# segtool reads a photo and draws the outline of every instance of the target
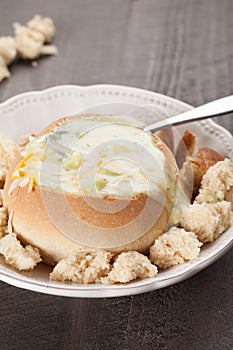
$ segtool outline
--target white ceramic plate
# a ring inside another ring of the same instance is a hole
[[[135,106],[149,105],[161,109],[163,114],[171,116],[190,109],[191,106],[166,96],[140,89],[120,86],[106,85],[97,85],[85,87],[68,85],[54,87],[43,91],[23,93],[8,100],[0,105],[0,132],[8,135],[17,141],[21,136],[32,132],[36,133],[53,121],[61,116],[76,114],[86,110],[105,113],[129,114],[135,111]],[[203,247],[200,256],[195,261],[174,267],[159,273],[156,277],[137,281],[124,285],[105,286],[101,285],[84,285],[71,283],[51,282],[48,277],[51,270],[48,266],[41,264],[30,273],[20,273],[7,266],[1,257],[0,262],[0,280],[18,287],[49,294],[73,297],[111,297],[137,294],[165,287],[181,281],[191,276],[212,263],[225,253],[233,243],[233,227],[231,227],[214,242]],[[211,147],[233,160],[232,145],[232,135],[211,120],[207,120],[200,123],[189,124],[188,128],[199,136],[199,145]],[[176,135],[187,129],[187,126],[178,126]],[[146,118],[147,124],[154,120]]]

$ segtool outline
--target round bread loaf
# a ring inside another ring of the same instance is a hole
[[[50,125],[35,138],[29,142],[15,160],[7,177],[4,192],[4,205],[8,208],[14,230],[22,242],[38,248],[44,261],[49,264],[53,265],[63,258],[79,250],[87,250],[105,249],[113,253],[132,250],[147,252],[150,246],[159,235],[165,231],[169,223],[176,223],[179,219],[182,206],[187,205],[188,201],[180,185],[176,163],[172,154],[159,138],[145,131],[141,127],[125,117],[89,114],[63,118]],[[53,134],[48,143],[48,137]]]

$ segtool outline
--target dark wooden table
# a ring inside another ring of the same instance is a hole
[[[13,33],[11,25],[14,21],[25,22],[36,13],[51,16],[58,27],[55,42],[59,50],[59,56],[41,59],[38,68],[34,68],[27,62],[18,62],[11,67],[12,77],[0,84],[0,102],[20,92],[41,89],[58,84],[78,84],[83,85],[99,83],[120,84],[145,88],[175,97],[194,105],[198,105],[233,93],[233,0],[62,0],[36,1],[28,0],[0,0],[0,34],[5,35]],[[128,350],[147,349],[192,350],[233,349],[233,249],[211,266],[188,280],[167,288],[142,295],[111,299],[77,299],[58,297],[31,292],[0,283],[0,350],[23,349],[54,349],[58,350],[79,349],[84,350],[113,349]],[[233,132],[233,115],[223,119],[220,123]]]

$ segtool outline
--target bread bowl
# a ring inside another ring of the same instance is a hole
[[[62,118],[51,124],[27,144],[22,152],[18,154],[7,177],[4,190],[4,204],[11,216],[14,229],[21,241],[38,248],[43,259],[47,263],[53,265],[75,251],[82,249],[105,249],[113,253],[132,250],[147,252],[149,247],[160,234],[165,231],[168,225],[179,221],[181,208],[189,203],[179,179],[176,163],[170,151],[159,138],[147,132],[127,118],[118,116],[89,114]],[[62,157],[47,141],[47,135],[57,133],[60,142],[72,150]]]

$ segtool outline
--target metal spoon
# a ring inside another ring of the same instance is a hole
[[[144,130],[152,132],[187,123],[214,117],[229,114],[233,112],[233,95],[226,97],[216,100],[195,108],[191,110],[166,119],[161,120],[144,127]],[[70,148],[58,142],[58,136],[67,133],[67,131],[58,131],[53,133],[48,134],[46,140],[54,150],[58,153],[63,156],[71,153],[72,151]]]
[[[205,119],[223,115],[229,114],[233,112],[233,95],[228,96],[208,103],[195,108],[191,110],[177,115],[170,118],[159,121],[145,127],[144,130],[153,132],[175,126],[191,122]]]
[[[63,157],[68,155],[72,154],[72,152],[71,148],[68,147],[58,141],[58,138],[62,135],[68,133],[67,131],[57,131],[47,134],[46,139],[47,144],[49,144],[57,153]]]

